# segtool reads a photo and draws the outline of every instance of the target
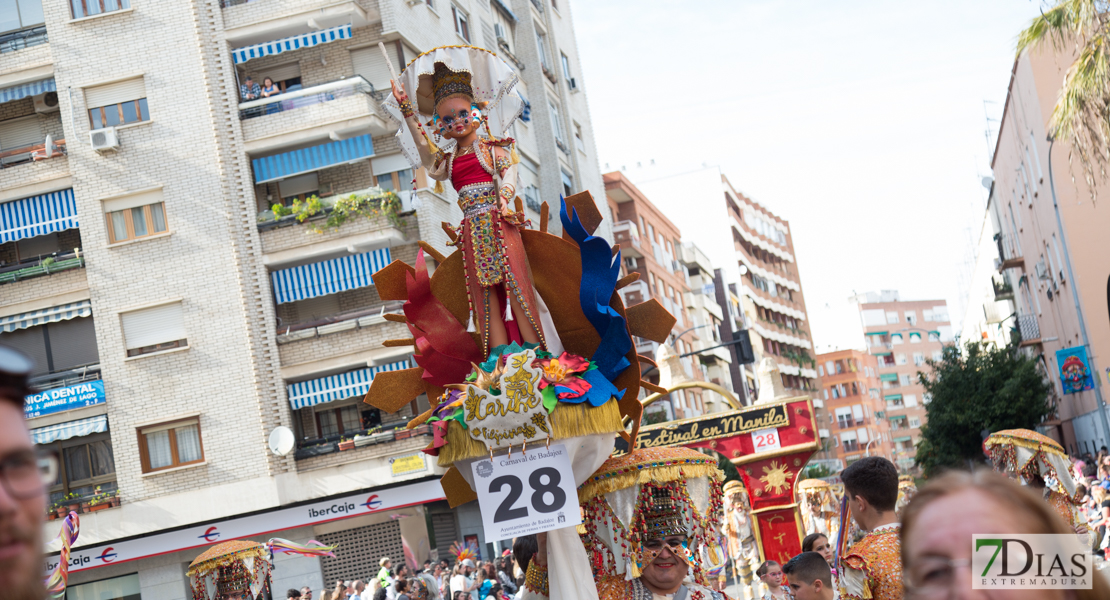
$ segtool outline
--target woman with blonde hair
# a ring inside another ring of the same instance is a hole
[[[972,534],[1054,534],[1074,536],[1074,532],[1041,497],[1000,474],[982,470],[971,473],[952,471],[933,479],[916,494],[903,515],[901,552],[907,596],[926,598],[963,598],[980,592],[972,588]],[[1047,589],[990,589],[990,598],[1019,598],[1092,600],[1110,598],[1110,582],[1095,569],[1089,573],[1093,588],[1073,590]]]

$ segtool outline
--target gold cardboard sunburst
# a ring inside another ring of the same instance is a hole
[[[769,467],[764,465],[763,469],[764,475],[759,478],[764,484],[764,491],[773,493],[776,495],[780,494],[789,487],[789,481],[793,475],[788,469],[785,463],[780,465],[777,460],[774,460]]]

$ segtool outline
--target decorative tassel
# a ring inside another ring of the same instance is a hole
[[[630,580],[638,578],[642,575],[642,571],[635,562],[629,560],[627,564],[626,572],[625,576],[626,580]]]
[[[442,181],[437,180],[434,187],[433,186],[433,191],[438,194],[443,194],[445,190]],[[472,329],[467,331],[473,331]],[[470,326],[473,327],[473,325]]]
[[[520,157],[517,151],[516,145],[515,143],[510,146],[510,159],[512,164],[520,164]]]
[[[506,299],[505,312],[505,322],[509,322],[514,320],[512,305],[510,300]]]
[[[474,323],[473,313],[471,313],[468,320],[467,331],[468,333],[472,333],[476,332],[475,321]]]

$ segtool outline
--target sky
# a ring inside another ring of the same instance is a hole
[[[648,165],[674,173],[701,168],[719,168],[737,190],[789,221],[816,352],[864,346],[857,308],[847,299],[854,294],[885,289],[898,290],[904,300],[945,299],[956,331],[966,305],[964,298],[988,196],[981,179],[990,174],[989,156],[1006,97],[1017,35],[1040,11],[1036,0],[996,0],[911,2],[775,0],[570,0],[591,119],[603,173],[621,169],[634,181],[649,178]],[[690,210],[707,212],[719,198],[691,198]]]

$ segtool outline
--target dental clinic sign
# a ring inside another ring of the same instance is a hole
[[[25,418],[32,418],[83,407],[105,403],[104,381],[96,380],[65,387],[46,390],[40,393],[26,396],[25,401]]]

